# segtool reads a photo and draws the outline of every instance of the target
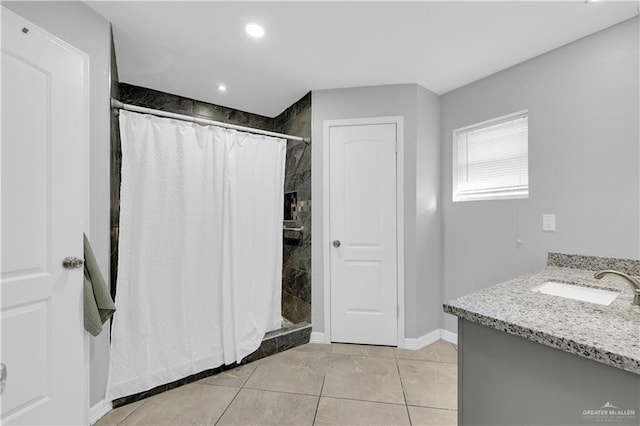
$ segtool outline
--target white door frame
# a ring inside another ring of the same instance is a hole
[[[324,337],[325,343],[331,343],[331,255],[330,246],[331,238],[330,231],[331,227],[330,218],[330,180],[329,131],[330,127],[384,124],[396,124],[397,134],[396,177],[396,214],[397,291],[398,314],[397,321],[397,346],[400,348],[404,347],[405,325],[405,309],[404,252],[404,128],[404,116],[389,116],[387,117],[377,117],[350,119],[323,120],[323,141],[322,145],[323,159],[323,232],[322,241],[323,245],[324,327]]]

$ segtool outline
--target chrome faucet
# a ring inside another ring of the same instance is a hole
[[[640,281],[637,279],[625,273],[613,270],[603,270],[595,273],[593,278],[600,279],[606,274],[610,274],[617,275],[625,279],[630,286],[631,286],[634,293],[634,298],[633,303],[640,306]]]

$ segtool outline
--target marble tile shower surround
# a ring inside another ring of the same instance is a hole
[[[310,137],[311,133],[311,93],[306,95],[275,118],[271,118],[158,91],[146,88],[118,82],[116,72],[112,77],[112,95],[124,103],[186,115],[190,115],[222,122]],[[301,260],[295,262],[296,268],[307,272],[309,276],[304,279],[287,274],[288,266],[284,267],[283,273],[286,290],[291,297],[283,298],[289,301],[285,306],[293,306],[291,317],[287,317],[285,308],[285,317],[295,322],[310,321],[310,242],[311,234],[310,210],[307,206],[306,212],[301,219],[306,228],[302,241],[298,237],[285,239],[285,246],[287,241],[294,240],[290,250],[285,247],[285,262],[289,253],[294,252],[294,257]],[[116,291],[118,232],[119,217],[121,148],[117,113],[113,110],[111,128],[112,133],[111,214],[112,246],[111,255],[112,272],[111,288],[114,295]],[[287,142],[286,184],[285,191],[295,188],[299,191],[298,199],[310,203],[311,198],[310,189],[310,144],[291,140]],[[307,290],[297,290],[295,286],[307,286]],[[300,301],[308,303],[309,307],[302,306]],[[302,313],[308,310],[308,315]]]
[[[111,146],[110,153],[110,258],[110,285],[111,295],[115,300],[115,285],[117,278],[119,226],[120,187],[121,179],[120,175],[122,158],[118,114],[116,110],[110,109],[110,142]],[[120,99],[119,81],[113,36],[111,37],[110,96],[115,99]]]
[[[120,100],[125,103],[185,115],[198,117],[226,123],[251,127],[260,129],[273,131],[275,127],[275,119],[213,104],[211,104],[155,90],[124,83],[120,83]]]
[[[287,161],[285,171],[287,178],[286,189],[293,188],[298,191],[303,207],[301,220],[306,230],[302,237],[285,238],[283,273],[283,316],[297,324],[267,333],[259,349],[244,359],[243,363],[254,361],[308,342],[311,330],[310,280],[311,262],[310,252],[311,230],[310,212],[311,200],[310,163],[310,144],[288,140],[287,145]],[[218,121],[266,130],[311,137],[311,93],[308,94],[275,118],[270,118],[157,91],[124,83],[119,83],[115,58],[112,57],[111,96],[125,103]],[[111,289],[115,298],[118,257],[120,182],[121,161],[122,157],[118,116],[118,112],[112,109],[111,116]],[[124,405],[171,389],[233,367],[234,365],[205,371],[139,394],[133,395],[114,401],[114,406]]]
[[[304,227],[303,233],[288,231],[284,231],[283,258],[283,287],[282,308],[283,316],[295,322],[305,321],[310,323],[311,315],[311,210],[312,206],[311,185],[311,145],[305,142],[288,140],[287,147],[285,174],[285,192],[297,191],[298,225]],[[311,138],[311,97],[310,92],[274,119],[274,131]]]
[[[285,171],[287,177],[286,190],[292,188],[298,191],[301,208],[301,220],[306,232],[301,236],[297,235],[285,237],[283,265],[283,295],[282,300],[283,316],[297,324],[293,328],[289,327],[274,332],[268,333],[259,349],[247,359],[257,359],[309,341],[311,314],[311,155],[310,144],[288,140],[287,145],[287,160]],[[125,103],[218,121],[266,130],[311,137],[311,96],[310,92],[275,118],[266,117],[132,85],[118,82],[117,65],[112,57],[111,96]],[[118,114],[116,110],[112,110],[111,117],[111,293],[115,298],[118,258],[118,246],[120,211],[120,168],[122,160]]]
[[[125,103],[180,114],[194,116],[227,123],[252,127],[264,130],[274,131],[275,119],[203,102],[146,88],[118,82],[118,77],[114,57],[112,61],[111,91],[112,97]],[[121,151],[118,115],[116,110],[111,111],[111,158],[111,222],[112,238],[111,263],[112,267],[111,282],[112,293],[115,294],[116,288],[118,249],[118,233],[121,177],[120,173],[122,152]]]

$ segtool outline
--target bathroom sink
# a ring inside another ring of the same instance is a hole
[[[552,281],[548,281],[531,289],[532,291],[555,296],[594,303],[607,306],[611,304],[619,294],[618,292],[608,290],[600,289],[565,283]]]

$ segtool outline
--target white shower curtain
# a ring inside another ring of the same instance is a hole
[[[284,161],[286,140],[129,112],[122,110],[120,114],[122,154],[119,255],[116,303],[117,309],[112,327],[111,361],[107,394],[109,400],[143,391],[203,370],[239,361],[258,348],[266,331],[280,327]]]

